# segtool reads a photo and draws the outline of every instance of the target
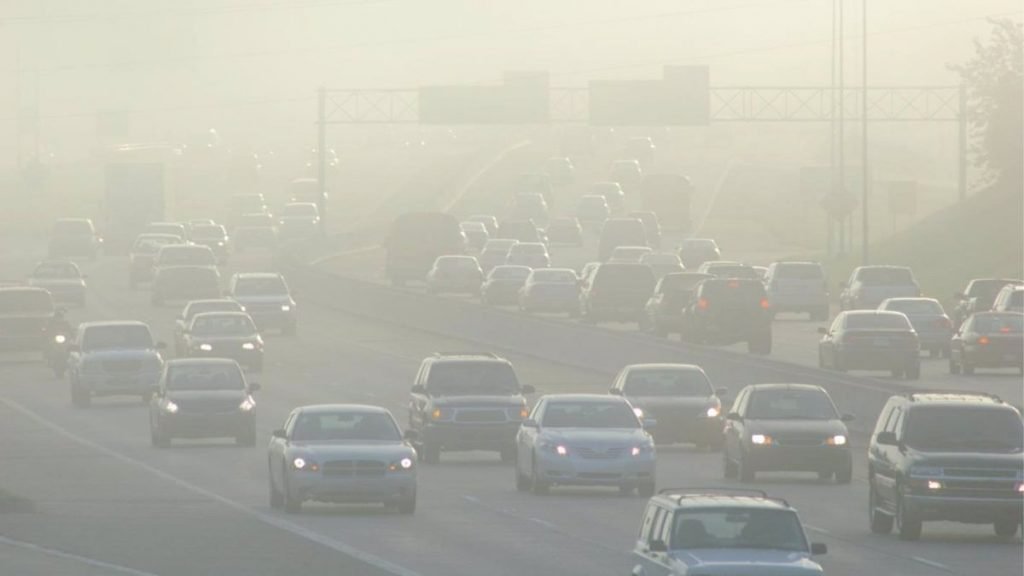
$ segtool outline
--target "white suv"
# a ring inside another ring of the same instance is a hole
[[[814,262],[774,262],[769,267],[765,277],[766,290],[773,312],[785,312],[808,313],[813,321],[826,321],[829,317],[829,294],[826,276],[821,264]]]

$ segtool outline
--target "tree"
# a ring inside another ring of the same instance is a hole
[[[1024,32],[1021,25],[1009,19],[990,20],[994,28],[987,42],[975,41],[975,55],[965,63],[950,67],[959,73],[968,90],[968,118],[971,123],[972,151],[975,165],[985,170],[990,180],[1020,191],[1024,183],[1024,86]]]

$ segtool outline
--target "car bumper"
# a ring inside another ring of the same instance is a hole
[[[909,513],[925,521],[938,521],[942,520],[972,523],[988,523],[1008,518],[1015,518],[1019,523],[1024,513],[1024,498],[982,498],[954,497],[908,494],[903,496],[903,503]]]
[[[94,374],[80,374],[77,379],[78,385],[85,391],[95,396],[132,395],[142,395],[151,393],[160,380],[161,372],[142,372],[130,374],[104,373]]]
[[[519,287],[507,289],[495,288],[488,289],[483,293],[488,303],[495,304],[513,305],[517,304],[519,299],[518,288]]]
[[[344,503],[389,502],[411,497],[416,491],[416,473],[387,473],[383,476],[365,477],[334,477],[325,475],[321,472],[289,472],[288,488],[292,496],[302,500],[310,500],[323,502]]]
[[[842,365],[844,369],[884,370],[901,369],[918,361],[919,349],[895,349],[878,347],[880,348],[841,348]]]
[[[225,437],[242,436],[251,432],[254,426],[253,414],[234,411],[229,413],[204,414],[200,413],[187,413],[165,414],[160,416],[158,426],[166,437],[192,438]]]
[[[435,444],[448,451],[490,450],[497,451],[511,448],[514,444],[516,435],[520,427],[521,422],[515,422],[483,424],[458,424],[430,425],[423,430],[425,443]]]
[[[429,289],[436,293],[475,293],[479,292],[481,286],[480,281],[468,280],[466,281],[433,281],[428,284]]]
[[[760,447],[754,446],[749,449],[745,461],[757,471],[830,471],[842,468],[849,468],[852,464],[852,458],[850,450],[846,447],[824,446],[776,446]]]
[[[964,361],[969,364],[976,367],[991,368],[999,368],[1020,367],[1024,362],[1024,352],[1020,349],[1013,350],[1009,349],[1000,350],[990,349],[980,349],[980,347],[969,347],[964,350]]]
[[[539,456],[536,464],[538,476],[553,484],[589,486],[619,486],[654,481],[656,468],[654,455],[628,456],[623,458],[590,460],[568,456],[545,455]]]
[[[947,331],[939,332],[925,332],[917,331],[919,341],[921,349],[938,348],[944,348],[949,346],[951,341],[951,333]]]

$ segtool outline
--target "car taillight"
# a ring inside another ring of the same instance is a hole
[[[770,303],[768,299],[763,297],[760,301],[760,307],[765,310],[766,310],[770,308]]]
[[[708,300],[705,298],[700,298],[698,301],[697,305],[699,309],[703,310],[707,310],[708,309],[710,304]]]
[[[986,345],[990,343],[990,339],[986,336],[982,336],[978,338],[977,343],[977,344],[982,345]]]

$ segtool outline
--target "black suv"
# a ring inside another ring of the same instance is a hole
[[[1019,411],[994,396],[974,393],[912,393],[908,395],[891,397],[881,412],[872,436],[868,453],[869,515],[871,532],[883,534],[890,532],[895,522],[901,540],[919,539],[924,521],[950,521],[976,524],[993,523],[996,535],[1005,538],[1014,537],[1022,521],[1024,468],[1024,430]]]
[[[511,362],[492,354],[466,353],[437,353],[423,360],[413,387],[409,407],[409,429],[416,431],[416,449],[426,463],[438,463],[442,451],[486,450],[500,452],[502,461],[511,462],[515,454],[515,437],[521,423],[529,414],[524,394],[534,393],[533,386],[520,385]]]
[[[718,279],[706,279],[698,285],[689,304],[684,310],[682,322],[682,340],[706,344],[727,345],[745,341],[751,353],[770,354],[772,346],[772,314],[764,285],[757,279]]]

